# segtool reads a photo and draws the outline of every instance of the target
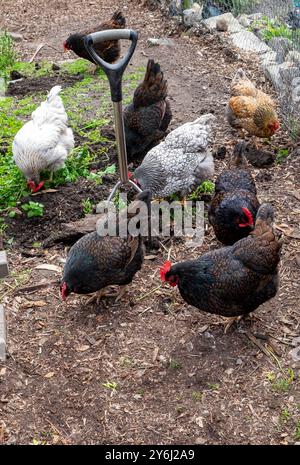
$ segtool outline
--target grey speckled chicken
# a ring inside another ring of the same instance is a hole
[[[212,141],[212,128],[216,118],[213,114],[204,114],[193,122],[189,122],[177,128],[170,133],[163,142],[149,151],[145,157],[142,163],[134,172],[134,178],[143,190],[150,190],[153,197],[166,197],[178,192],[184,197],[192,191],[202,182],[213,175],[214,171],[214,161],[209,146]]]

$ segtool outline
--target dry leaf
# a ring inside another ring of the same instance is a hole
[[[47,373],[45,376],[44,374],[44,378],[48,378],[46,379],[52,378],[55,374],[55,372],[51,372]]]
[[[22,306],[22,308],[26,308],[39,307],[43,307],[47,305],[48,304],[44,301],[26,301]]]
[[[152,362],[154,363],[156,361],[159,351],[159,347],[155,347],[155,349],[153,351]]]
[[[1,369],[0,370],[0,376],[4,376],[6,373],[6,368],[5,367]]]
[[[296,198],[296,199],[300,201],[300,192],[296,191],[291,191],[290,194],[291,195]]]
[[[300,267],[300,254],[297,254],[296,257],[296,262],[299,267]]]
[[[50,264],[42,264],[35,267],[36,269],[52,271],[59,273],[63,272],[62,271],[62,268],[56,265]]]
[[[155,255],[147,255],[143,258],[146,260],[154,260],[158,257]]]
[[[76,348],[76,351],[79,352],[83,352],[89,349],[91,347],[88,345],[82,345],[84,346],[80,346]]]

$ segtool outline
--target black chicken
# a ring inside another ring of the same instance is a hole
[[[278,266],[280,259],[281,242],[276,236],[272,228],[274,217],[273,207],[269,204],[262,204],[258,211],[255,228],[248,237],[242,239],[233,245],[208,252],[199,258],[194,260],[178,263],[172,266],[168,260],[161,269],[161,279],[168,282],[172,286],[178,285],[181,295],[185,301],[203,311],[228,317],[243,315],[253,311],[263,303],[275,296],[278,286]]]
[[[84,236],[75,243],[70,250],[65,264],[63,276],[60,286],[61,293],[63,301],[72,292],[79,294],[87,294],[100,291],[97,298],[98,302],[104,293],[104,288],[110,285],[120,285],[125,286],[131,282],[136,272],[140,270],[143,262],[144,252],[143,240],[141,235],[123,237],[106,235],[102,237],[95,231]],[[138,195],[127,211],[122,210],[120,214],[117,233],[120,229],[122,222],[126,221],[126,230],[127,228],[127,223],[131,218],[135,217],[141,201],[147,205],[147,215],[150,211],[151,196],[149,191],[144,191]]]
[[[253,228],[259,204],[256,194],[257,194],[255,183],[248,168],[247,162],[243,154],[245,150],[246,146],[244,141],[237,144],[234,151],[229,169],[223,171],[217,179],[215,185],[215,193],[210,205],[208,215],[209,221],[213,228],[217,238],[221,242],[226,245],[231,245],[242,238],[247,236]]]
[[[133,102],[124,109],[124,121],[126,140],[126,144],[128,159],[132,159],[136,154],[144,154],[164,137],[169,124],[172,118],[172,114],[170,104],[167,98],[167,81],[165,80],[159,64],[154,62],[154,60],[149,60],[148,62],[144,80],[136,89],[134,93]]]
[[[64,45],[65,50],[71,50],[78,56],[94,63],[94,61],[86,50],[84,44],[84,39],[86,35],[99,31],[102,31],[112,29],[125,29],[126,21],[121,11],[116,11],[110,20],[102,23],[99,25],[91,29],[70,35],[63,45]],[[94,45],[94,49],[99,56],[108,63],[112,63],[118,60],[120,56],[120,42],[117,40],[111,40],[109,41],[101,42]]]

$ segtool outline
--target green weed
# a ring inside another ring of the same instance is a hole
[[[16,60],[16,53],[14,47],[13,41],[10,35],[5,32],[0,35],[0,77],[7,79],[12,68]]]
[[[30,218],[32,217],[43,216],[44,212],[44,205],[40,203],[31,201],[30,200],[27,204],[23,204],[21,208],[27,213],[27,217]]]
[[[181,362],[174,359],[171,359],[169,363],[169,366],[170,368],[175,370],[180,369],[182,368],[182,364]]]
[[[83,212],[85,215],[90,214],[93,212],[93,204],[89,198],[86,199],[82,201]]]

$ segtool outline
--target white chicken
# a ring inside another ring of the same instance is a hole
[[[67,126],[68,118],[61,98],[59,94],[61,90],[61,86],[54,86],[49,92],[46,100],[32,113],[31,118],[18,132],[15,137],[12,146],[13,154],[13,158],[17,166],[23,173],[27,180],[27,184],[32,192],[37,192],[43,185],[45,181],[40,182],[40,173],[47,168],[50,172],[50,180],[52,180],[53,172],[63,167],[66,160],[70,152],[74,147],[74,140],[73,131]]]
[[[209,114],[205,114],[194,121],[186,123],[169,133],[165,140],[148,152],[140,166],[134,171],[133,176],[136,181],[140,186],[142,190],[150,190],[153,197],[162,198],[169,196],[176,193],[180,193],[185,197],[204,180],[212,176],[214,172],[214,161],[211,153],[209,149],[209,145],[212,141],[212,126],[216,119],[215,115]]]

